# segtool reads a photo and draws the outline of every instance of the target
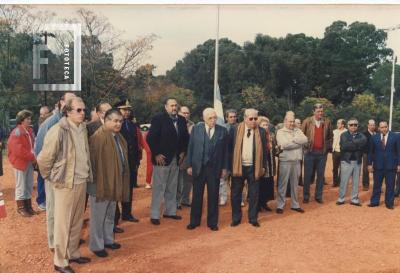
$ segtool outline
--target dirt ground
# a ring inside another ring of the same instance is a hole
[[[376,208],[366,207],[372,191],[361,191],[360,197],[363,203],[363,207],[356,207],[348,204],[339,207],[335,204],[339,189],[331,187],[331,168],[329,162],[326,173],[328,185],[324,189],[324,204],[320,205],[313,201],[302,206],[306,211],[303,215],[290,211],[288,201],[283,215],[279,215],[274,212],[262,213],[258,216],[262,227],[254,228],[245,221],[239,226],[234,228],[230,227],[231,211],[229,204],[220,209],[219,232],[212,232],[206,227],[204,214],[201,227],[191,231],[186,230],[190,209],[185,208],[177,213],[183,216],[183,221],[178,221],[162,219],[161,226],[152,226],[149,221],[149,208],[151,197],[151,191],[144,188],[144,170],[141,166],[139,178],[140,188],[134,192],[134,215],[140,218],[140,223],[123,222],[121,227],[125,229],[125,233],[116,235],[116,241],[122,244],[121,250],[110,251],[108,258],[98,258],[88,250],[88,227],[84,227],[82,233],[86,243],[81,246],[82,255],[91,257],[92,262],[85,265],[72,265],[77,272],[222,272],[322,273],[339,272],[349,273],[356,272],[361,273],[378,272],[385,273],[400,272],[400,210],[397,199],[394,210],[387,210],[384,205]],[[0,178],[0,184],[5,195],[8,217],[0,221],[0,273],[25,272],[53,272],[52,254],[47,246],[45,212],[31,218],[22,218],[17,214],[14,198],[14,176],[6,159],[5,162],[5,176]],[[275,201],[271,201],[270,206],[275,209]]]

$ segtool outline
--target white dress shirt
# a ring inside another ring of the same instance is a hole
[[[242,154],[242,165],[245,166],[249,166],[253,165],[253,145],[254,133],[254,129],[248,128],[246,125],[243,139]],[[249,129],[250,131],[250,135],[248,138],[247,136]]]

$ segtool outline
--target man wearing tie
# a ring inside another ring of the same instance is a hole
[[[231,160],[232,164],[231,168],[232,172],[231,198],[232,212],[232,227],[237,226],[241,223],[242,213],[241,209],[242,195],[244,182],[246,179],[248,184],[249,198],[248,219],[249,223],[255,227],[259,227],[260,225],[257,218],[258,212],[259,182],[260,178],[264,175],[267,164],[266,143],[266,133],[264,129],[259,127],[257,122],[258,118],[258,111],[254,109],[246,109],[244,115],[244,121],[237,125],[235,129],[229,132],[231,140],[230,147],[232,158]]]
[[[371,137],[369,145],[368,164],[368,168],[369,172],[373,172],[373,180],[374,178],[373,190],[369,207],[374,207],[379,206],[381,190],[383,179],[385,179],[386,186],[385,195],[385,204],[388,209],[394,209],[394,184],[396,172],[400,172],[400,145],[397,136],[392,132],[388,130],[388,123],[382,120],[379,124],[379,129],[380,133]]]
[[[164,105],[165,112],[160,113],[153,117],[147,140],[152,153],[153,173],[152,195],[151,210],[151,217],[150,222],[154,225],[160,225],[160,214],[161,204],[164,199],[165,203],[165,212],[162,217],[177,220],[182,220],[181,216],[176,215],[177,208],[176,199],[177,188],[179,168],[184,158],[186,152],[189,139],[189,135],[185,118],[178,114],[178,104],[175,98],[167,98]]]
[[[92,252],[99,257],[104,257],[108,256],[105,248],[114,250],[118,249],[122,246],[115,242],[113,234],[114,224],[114,220],[116,209],[116,202],[128,201],[130,196],[130,178],[128,160],[127,144],[120,132],[123,119],[121,114],[118,109],[109,109],[104,116],[104,125],[97,130],[90,138],[90,154],[94,177],[94,181],[87,188],[89,196],[91,214],[90,221],[90,240],[89,247]]]
[[[214,108],[206,108],[203,112],[203,116],[204,122],[199,123],[193,127],[190,139],[188,150],[187,163],[189,167],[187,171],[189,175],[193,176],[193,190],[191,211],[190,218],[190,223],[187,227],[190,231],[200,225],[202,213],[203,198],[205,185],[207,183],[207,203],[208,207],[207,226],[213,231],[218,231],[218,210],[219,188],[219,178],[227,176],[228,160],[228,133],[226,128],[216,124],[217,116]]]

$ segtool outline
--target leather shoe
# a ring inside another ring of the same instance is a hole
[[[346,203],[343,201],[338,201],[337,200],[336,205],[342,205]]]
[[[150,222],[154,225],[160,225],[160,220],[158,219],[150,219]]]
[[[393,210],[395,208],[392,206],[386,206],[386,208]]]
[[[371,203],[366,206],[371,207],[377,207],[379,205],[375,204],[371,204]]]
[[[304,199],[303,202],[303,203],[307,204],[305,203],[309,203],[309,200],[308,199]]]
[[[219,230],[218,226],[209,226],[210,230],[214,231],[218,231]]]
[[[103,250],[97,251],[93,251],[94,254],[98,257],[99,257],[103,258],[108,256],[108,254],[104,248]]]
[[[80,239],[79,241],[79,245],[81,245],[85,243],[86,241],[84,239]]]
[[[360,203],[351,202],[350,204],[354,206],[362,206],[362,204]]]
[[[256,227],[260,227],[260,225],[258,221],[253,221],[255,222],[249,222],[252,226]]]
[[[321,199],[315,199],[316,202],[320,204],[323,204],[323,200]]]
[[[131,215],[127,215],[129,216],[124,216],[123,215],[122,220],[131,222],[135,222],[135,223],[139,222],[139,219],[138,219]]]
[[[276,208],[276,213],[279,214],[283,214],[283,209],[278,208],[277,210]]]
[[[240,223],[240,221],[233,221],[230,226],[233,227],[235,227],[239,225]]]
[[[119,249],[121,248],[121,244],[114,242],[113,244],[108,244],[103,246],[106,248],[108,248],[114,250]]]
[[[74,262],[79,264],[83,264],[88,263],[92,260],[91,259],[87,257],[80,257],[78,258],[70,259],[69,261],[70,263]]]
[[[193,224],[188,224],[186,228],[189,230],[192,230],[196,228],[198,226]]]
[[[183,218],[181,216],[177,215],[163,215],[164,218],[168,218],[176,220],[180,220]]]
[[[55,265],[54,268],[57,271],[63,273],[75,273],[75,271],[69,266],[63,267],[59,267]]]
[[[191,207],[191,204],[181,203],[182,206],[187,207]]]
[[[124,231],[122,228],[115,226],[113,230],[114,233],[123,233]]]
[[[177,208],[178,210],[182,210],[182,206],[180,205],[178,205]]]
[[[301,208],[292,208],[290,209],[300,213],[304,213],[305,211]]]

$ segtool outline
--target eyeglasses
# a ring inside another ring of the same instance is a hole
[[[252,121],[257,121],[258,119],[258,117],[250,117],[249,120]]]
[[[75,110],[77,113],[81,113],[85,111],[87,109],[83,108],[79,108],[75,109],[72,110]]]
[[[349,126],[353,126],[357,127],[359,125],[356,123],[352,123],[354,124],[349,124]]]

